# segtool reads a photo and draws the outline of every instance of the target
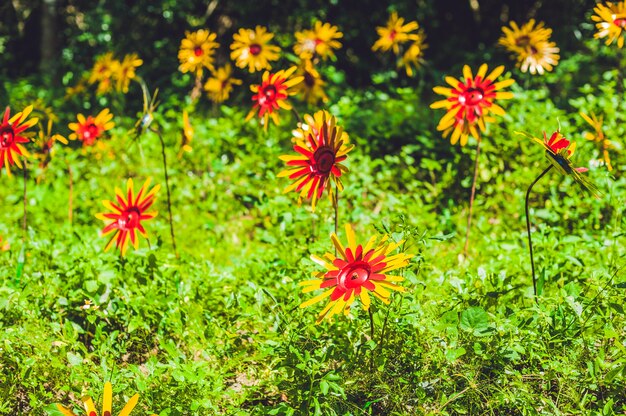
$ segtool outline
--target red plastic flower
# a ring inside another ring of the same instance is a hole
[[[33,118],[26,120],[32,111],[33,105],[27,107],[21,112],[18,113],[11,118],[10,115],[10,108],[6,107],[0,130],[0,172],[5,165],[8,176],[11,176],[10,166],[15,165],[22,169],[22,165],[19,156],[28,157],[28,153],[21,143],[29,143],[29,138],[23,133],[38,122],[38,118]]]
[[[106,222],[101,234],[106,235],[115,232],[105,247],[105,252],[115,243],[120,250],[123,257],[128,247],[128,243],[130,240],[136,250],[138,247],[138,239],[137,232],[146,237],[148,237],[141,221],[152,219],[157,216],[157,212],[147,212],[154,202],[156,198],[156,193],[160,190],[160,185],[157,185],[148,191],[150,183],[150,179],[146,180],[139,192],[135,196],[132,178],[127,180],[127,191],[125,195],[119,188],[116,188],[116,202],[105,200],[102,204],[112,212],[96,214],[96,217]]]
[[[370,238],[366,244],[358,244],[352,228],[348,223],[345,228],[348,244],[344,247],[339,240],[336,234],[332,234],[331,239],[337,251],[338,256],[327,252],[322,258],[312,255],[311,259],[326,269],[326,271],[314,272],[315,279],[310,280],[300,283],[305,293],[320,289],[327,289],[322,293],[301,304],[300,308],[304,308],[328,298],[329,302],[319,315],[317,322],[341,313],[348,314],[352,303],[359,297],[365,310],[369,309],[371,301],[370,294],[380,299],[383,303],[388,304],[391,290],[403,292],[404,288],[395,284],[404,280],[401,276],[391,276],[388,272],[407,266],[412,255],[405,253],[392,254],[403,242],[390,243],[386,235],[379,242],[377,237]]]
[[[440,120],[437,130],[444,131],[454,128],[451,138],[452,145],[460,139],[461,145],[465,145],[470,133],[478,139],[478,130],[470,127],[478,125],[481,131],[484,131],[484,125],[485,117],[489,114],[504,115],[506,111],[494,101],[501,99],[509,99],[513,97],[512,92],[498,91],[513,84],[513,79],[495,82],[504,70],[503,66],[497,67],[486,77],[488,66],[483,63],[474,77],[469,66],[465,65],[463,69],[463,81],[446,75],[445,80],[452,88],[444,87],[435,87],[433,91],[448,98],[431,104],[431,109],[444,108],[448,111]],[[467,122],[469,126],[465,126]]]
[[[345,144],[343,129],[335,124],[335,118],[326,112],[324,113],[321,124],[311,129],[307,137],[309,147],[303,147],[297,143],[293,148],[299,155],[284,155],[279,158],[286,162],[288,167],[277,175],[281,177],[288,177],[296,181],[284,189],[285,194],[292,191],[300,192],[300,198],[311,199],[313,211],[315,210],[316,202],[322,195],[325,189],[329,188],[329,196],[333,196],[333,189],[330,185],[331,181],[335,183],[338,190],[344,190],[340,178],[348,169],[340,163],[347,159],[347,154],[354,146]]]
[[[551,165],[559,171],[562,175],[569,176],[584,189],[589,192],[597,198],[600,198],[600,192],[596,186],[585,176],[580,174],[588,171],[588,168],[582,167],[574,167],[571,157],[574,153],[576,148],[576,143],[566,138],[557,130],[548,138],[546,132],[543,132],[543,140],[522,132],[516,132],[530,138],[535,142],[542,146],[545,150],[545,154]]]
[[[74,132],[69,135],[70,140],[81,140],[84,146],[92,146],[96,141],[104,132],[113,128],[116,124],[112,121],[113,115],[110,113],[108,108],[104,108],[94,119],[93,115],[86,118],[81,114],[77,114],[77,123],[70,123],[69,128]]]
[[[261,118],[265,129],[267,128],[270,116],[275,124],[279,124],[279,120],[277,111],[280,108],[291,111],[292,107],[287,101],[288,96],[296,94],[296,92],[289,89],[300,82],[305,78],[301,76],[290,78],[297,68],[294,66],[286,70],[282,70],[272,74],[267,71],[263,74],[262,83],[259,85],[253,85],[250,87],[253,94],[252,99],[255,103],[252,109],[245,119],[247,121],[252,118],[258,108],[258,117]]]

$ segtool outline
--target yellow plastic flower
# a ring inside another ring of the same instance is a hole
[[[535,25],[535,20],[531,19],[530,21],[520,27],[514,22],[510,22],[510,28],[505,26],[502,30],[504,34],[499,40],[499,44],[503,46],[509,51],[513,53],[517,61],[517,65],[523,73],[528,71],[532,74],[542,74],[546,71],[551,71],[560,58],[558,54],[559,50],[555,43],[550,41],[552,30],[545,27],[543,21]]]
[[[190,122],[187,110],[183,110],[182,119],[183,123],[182,132],[181,146],[178,154],[178,158],[182,158],[183,152],[191,152],[192,150],[191,143],[193,139],[194,134],[194,130]]]
[[[328,302],[318,316],[317,323],[327,318],[331,320],[334,315],[343,314],[348,315],[352,304],[359,298],[365,310],[369,310],[372,295],[386,304],[390,303],[391,291],[404,292],[406,289],[396,284],[404,280],[402,276],[388,274],[393,271],[408,266],[410,258],[414,255],[400,252],[392,255],[404,242],[390,242],[387,236],[380,238],[374,236],[365,243],[357,241],[354,231],[348,223],[345,228],[348,245],[344,246],[335,233],[331,234],[331,240],[338,254],[327,252],[322,258],[312,254],[311,259],[327,270],[313,273],[314,279],[302,282],[298,285],[303,286],[303,293],[307,293],[321,289],[327,289],[322,293],[302,303],[299,307],[304,308],[329,298]]]
[[[129,89],[130,80],[131,81],[136,78],[136,74],[135,69],[143,64],[143,61],[139,58],[137,54],[133,53],[125,56],[124,59],[113,67],[113,77],[116,81],[116,90],[119,92],[127,93]]]
[[[102,411],[102,416],[112,416],[112,386],[110,382],[105,382],[104,389]],[[139,395],[135,393],[129,400],[117,416],[129,416],[132,411],[135,407],[139,399]],[[92,398],[87,396],[82,398],[87,416],[99,416]],[[59,404],[56,404],[57,409],[65,416],[78,416],[67,408]],[[156,416],[155,414],[150,416]]]
[[[222,103],[228,99],[233,89],[233,85],[241,85],[242,81],[233,77],[232,74],[232,68],[230,64],[227,64],[219,68],[216,71],[212,72],[212,76],[208,78],[207,82],[204,84],[204,88],[210,100],[216,103]]]
[[[343,45],[337,40],[343,38],[343,33],[339,31],[337,26],[332,25],[329,23],[324,23],[316,21],[313,29],[295,32],[296,42],[294,46],[294,52],[303,60],[309,60],[318,56],[325,60],[329,58],[335,59],[334,50],[338,49]]]
[[[603,155],[603,161],[609,171],[612,171],[613,169],[609,153],[609,149],[615,148],[612,143],[604,134],[603,129],[603,116],[597,116],[593,113],[591,113],[591,117],[581,112],[580,113],[581,117],[593,128],[593,132],[585,132],[584,136],[587,140],[596,142],[600,144]]]
[[[58,141],[64,144],[68,144],[68,140],[63,136],[59,134],[53,134],[52,131],[53,120],[48,118],[47,129],[41,127],[36,137],[33,141],[36,149],[35,152],[35,156],[40,162],[40,167],[43,168],[47,167],[52,157],[54,143]]]
[[[379,38],[372,47],[373,52],[380,50],[384,52],[391,50],[397,55],[399,54],[399,45],[409,41],[416,41],[420,38],[418,33],[410,33],[419,29],[419,24],[415,21],[411,21],[405,24],[404,23],[404,18],[399,18],[396,12],[392,12],[386,26],[376,28]]]
[[[113,71],[120,66],[120,62],[116,59],[114,59],[112,51],[98,57],[95,62],[88,79],[90,85],[98,82],[97,94],[105,94],[112,90],[113,85],[112,83]]]
[[[303,77],[303,81],[294,87],[296,94],[301,95],[303,100],[312,105],[316,105],[321,101],[325,103],[329,100],[324,90],[325,81],[323,81],[319,73],[315,68],[310,60],[306,60],[301,62],[295,74]]]
[[[336,125],[336,119],[327,112],[321,112],[322,122],[314,129],[310,130],[306,138],[308,142],[308,146],[302,146],[295,144],[293,148],[297,155],[283,155],[279,158],[287,163],[287,168],[279,173],[277,177],[287,177],[295,181],[284,189],[284,193],[295,191],[299,193],[298,204],[304,199],[310,199],[313,212],[318,200],[322,197],[324,190],[328,189],[329,198],[334,201],[333,183],[339,192],[344,189],[340,177],[349,170],[341,162],[347,159],[347,154],[355,147],[347,145],[343,142],[343,128]]]
[[[216,34],[204,29],[201,29],[195,32],[185,32],[186,36],[181,42],[178,54],[178,58],[180,62],[179,70],[184,73],[191,72],[195,73],[196,77],[201,77],[204,69],[214,70],[213,64],[215,49],[220,46],[215,40],[217,36]]]
[[[435,87],[433,91],[447,98],[433,103],[430,107],[434,109],[442,108],[446,109],[446,113],[441,119],[436,130],[447,132],[452,128],[451,143],[456,144],[460,139],[460,143],[463,147],[467,142],[469,134],[478,139],[480,132],[485,131],[485,121],[492,121],[486,117],[490,114],[505,116],[505,110],[497,104],[495,100],[502,100],[514,98],[511,92],[499,91],[515,83],[513,79],[509,79],[498,82],[496,80],[504,70],[504,66],[497,67],[485,78],[488,69],[487,64],[482,64],[474,77],[469,66],[463,66],[463,79],[456,79],[447,75],[444,80],[453,88],[445,87]],[[444,137],[448,136],[444,132]]]
[[[607,36],[606,45],[609,45],[615,41],[617,41],[617,47],[622,48],[624,44],[624,32],[626,28],[626,0],[615,3],[607,2],[604,4],[597,4],[593,11],[597,14],[592,16],[592,20],[596,22],[596,27],[599,31],[593,36],[596,38],[603,38]]]
[[[104,108],[95,118],[92,116],[85,117],[82,113],[77,115],[77,123],[75,122],[69,124],[69,128],[74,132],[69,135],[69,140],[78,140],[82,141],[84,146],[90,146],[94,144],[98,138],[100,138],[103,133],[113,128],[116,124],[112,121],[113,117],[108,108]]]
[[[240,68],[248,68],[250,73],[267,69],[271,69],[270,61],[274,61],[279,58],[280,48],[277,46],[269,44],[274,35],[268,32],[266,28],[262,26],[256,26],[255,30],[241,28],[238,32],[233,35],[234,42],[230,46],[232,51],[230,57],[236,62],[236,66]]]
[[[298,76],[291,78],[297,68],[294,66],[286,70],[281,70],[273,74],[267,71],[263,74],[262,83],[259,85],[252,85],[250,88],[253,93],[252,99],[255,103],[252,109],[247,116],[245,121],[250,120],[258,110],[258,116],[262,122],[266,131],[267,129],[270,117],[275,124],[279,124],[278,110],[281,108],[285,110],[292,110],[291,104],[287,101],[288,97],[295,94],[293,87],[302,81],[304,77]]]
[[[419,39],[416,40],[407,48],[399,62],[399,67],[404,67],[408,76],[412,76],[415,74],[415,70],[421,66],[424,61],[423,57],[424,55],[424,51],[428,46],[425,42],[425,36],[422,30],[418,30]]]

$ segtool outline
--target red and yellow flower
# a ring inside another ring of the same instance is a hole
[[[295,32],[296,42],[294,46],[294,52],[303,60],[309,60],[319,56],[324,60],[329,58],[334,59],[335,57],[334,50],[338,49],[343,45],[337,40],[343,38],[343,33],[339,31],[337,26],[332,25],[329,23],[323,23],[317,20],[312,30],[306,30]]]
[[[460,141],[462,146],[466,144],[470,134],[478,140],[480,133],[485,131],[485,121],[490,121],[486,117],[491,114],[502,116],[506,111],[495,102],[499,100],[514,98],[511,92],[499,91],[515,83],[513,79],[504,80],[499,82],[495,82],[504,70],[503,66],[496,67],[489,75],[485,77],[488,68],[486,64],[482,64],[474,77],[469,66],[465,65],[463,69],[463,79],[459,80],[449,76],[445,76],[445,81],[452,87],[435,87],[433,91],[448,98],[430,104],[433,109],[443,108],[447,111],[438,124],[437,130],[445,132],[451,129],[451,143],[455,144]]]
[[[589,192],[597,198],[601,197],[597,187],[585,176],[580,174],[589,170],[585,167],[574,167],[571,157],[574,153],[576,148],[576,143],[566,138],[557,129],[549,138],[544,130],[543,135],[543,140],[522,132],[516,132],[530,138],[536,143],[542,146],[545,151],[546,157],[554,168],[563,175],[569,176],[584,189]]]
[[[119,60],[113,67],[113,77],[116,81],[116,90],[119,92],[128,93],[130,81],[136,79],[136,68],[143,64],[143,60],[140,59],[137,54],[133,53],[125,56],[121,63]]]
[[[109,92],[113,86],[112,82],[113,72],[120,64],[119,60],[114,59],[112,51],[98,57],[95,62],[88,79],[89,84],[98,83],[97,94],[104,94]]]
[[[288,97],[297,93],[292,88],[303,80],[302,76],[290,78],[298,68],[294,66],[286,70],[281,70],[273,74],[267,71],[263,74],[261,85],[252,85],[250,88],[253,93],[252,99],[255,103],[252,109],[246,117],[246,121],[250,120],[258,110],[258,117],[262,120],[265,130],[267,129],[270,117],[276,125],[279,125],[278,109],[292,110],[292,106],[287,102]]]
[[[584,136],[587,140],[596,142],[600,144],[603,157],[602,161],[610,172],[613,169],[609,153],[609,149],[615,148],[613,144],[605,135],[603,131],[603,116],[597,116],[593,113],[591,113],[591,117],[581,112],[580,114],[583,119],[593,128],[593,132],[585,132]]]
[[[28,153],[22,144],[29,142],[29,134],[24,131],[35,125],[39,119],[35,117],[28,120],[28,117],[32,111],[33,105],[27,107],[22,111],[10,118],[10,108],[6,107],[3,119],[0,125],[0,172],[5,166],[8,176],[11,176],[11,172],[10,167],[16,164],[19,168],[23,167],[19,156],[28,157]]]
[[[306,114],[303,117],[303,121],[298,123],[297,128],[292,131],[292,142],[302,147],[309,148],[311,145],[309,139],[309,135],[316,137],[320,134],[321,129],[326,125],[330,126],[332,117],[328,111],[324,110],[319,110],[312,115]],[[341,135],[338,140],[342,141],[345,146],[349,145],[350,141],[349,136],[342,128]]]
[[[110,113],[108,108],[104,108],[94,119],[93,115],[86,118],[82,113],[77,115],[77,122],[70,123],[69,128],[74,132],[69,135],[70,140],[78,140],[82,141],[84,146],[90,146],[94,144],[97,139],[101,137],[102,133],[111,129],[115,126],[114,122],[112,121],[113,115]]]
[[[268,32],[266,28],[262,26],[256,26],[255,30],[241,28],[238,32],[233,35],[234,42],[230,45],[231,51],[231,59],[235,61],[238,68],[248,68],[250,73],[267,69],[271,69],[270,61],[274,61],[279,58],[280,48],[269,43],[275,35]]]
[[[113,234],[105,247],[105,251],[111,248],[114,242],[124,257],[130,241],[136,250],[138,247],[138,233],[147,238],[147,233],[143,226],[142,221],[148,220],[157,216],[157,212],[147,212],[156,200],[156,193],[160,190],[160,185],[153,186],[149,191],[150,179],[146,180],[139,192],[135,194],[134,190],[133,181],[129,178],[127,182],[127,190],[125,194],[121,189],[116,188],[116,201],[104,200],[103,204],[110,212],[96,214],[96,217],[104,221],[106,225],[102,231],[102,235]]]
[[[375,236],[369,239],[365,244],[358,242],[351,226],[348,223],[345,227],[348,245],[344,246],[335,233],[331,234],[331,240],[336,249],[337,255],[327,252],[322,258],[312,254],[311,259],[327,270],[313,273],[314,279],[302,282],[298,285],[303,286],[303,294],[325,288],[324,292],[302,303],[299,307],[304,308],[327,299],[328,297],[328,302],[318,316],[317,323],[327,318],[331,320],[334,315],[343,314],[348,315],[352,304],[359,297],[365,311],[369,309],[371,302],[371,295],[379,299],[385,304],[389,304],[392,291],[405,292],[404,287],[396,285],[405,279],[401,276],[389,274],[390,272],[408,266],[410,258],[414,255],[400,252],[393,254],[404,242],[389,242],[387,235],[380,239]]]
[[[592,16],[592,20],[596,22],[596,27],[599,31],[593,36],[596,38],[602,38],[606,37],[606,45],[609,45],[615,41],[617,41],[617,47],[622,48],[624,44],[624,35],[626,28],[626,0],[615,3],[611,2],[607,2],[603,4],[598,3],[594,9],[595,15]]]
[[[39,159],[41,168],[46,168],[50,161],[52,156],[54,143],[58,141],[64,144],[68,144],[67,138],[59,134],[52,134],[52,128],[53,122],[51,118],[48,121],[46,131],[42,127],[35,138],[34,143],[36,147],[36,151],[35,156]]]
[[[514,54],[517,60],[517,65],[523,73],[528,71],[532,74],[542,74],[546,71],[551,71],[558,62],[559,58],[558,54],[559,50],[555,43],[550,41],[552,30],[545,27],[543,22],[538,23],[535,27],[535,20],[531,19],[530,21],[520,27],[514,21],[510,22],[510,28],[505,26],[502,30],[504,34],[499,40],[499,44]]]
[[[195,32],[185,32],[186,37],[181,42],[178,54],[178,58],[180,62],[179,70],[184,73],[190,72],[194,73],[197,77],[201,77],[205,68],[214,71],[213,63],[215,50],[219,45],[215,40],[217,36],[216,34],[204,29],[201,29]]]
[[[104,386],[102,410],[102,416],[112,416],[112,386],[110,382],[106,382]],[[129,416],[130,414],[137,404],[139,399],[139,394],[134,394],[129,400],[120,412],[118,416]],[[86,416],[99,416],[92,398],[87,396],[82,398],[84,406],[86,412]],[[67,408],[57,403],[56,406],[63,416],[78,416]],[[152,416],[157,416],[153,414]]]
[[[398,17],[397,12],[392,12],[385,27],[378,27],[376,28],[379,38],[372,47],[373,52],[380,50],[384,52],[391,50],[397,55],[400,54],[399,45],[409,41],[415,41],[419,40],[420,36],[418,33],[412,33],[420,28],[416,21],[411,21],[405,24],[404,22],[404,18]]]
[[[306,60],[301,62],[296,73],[297,76],[303,76],[303,81],[299,83],[294,87],[296,94],[301,96],[303,100],[312,105],[316,105],[320,102],[328,102],[328,97],[324,90],[325,81],[321,77],[319,73],[315,68],[310,60]]]
[[[277,177],[287,177],[295,181],[284,189],[284,194],[293,191],[299,192],[299,203],[305,198],[311,200],[312,209],[315,210],[317,200],[321,198],[325,189],[328,189],[329,198],[334,199],[334,192],[332,184],[334,184],[338,191],[344,190],[340,177],[349,170],[341,162],[347,159],[347,155],[354,147],[350,145],[346,145],[342,139],[343,135],[343,128],[336,125],[336,119],[327,112],[322,112],[322,122],[309,131],[307,136],[308,146],[294,145],[294,150],[299,154],[295,155],[284,155],[279,158],[287,163],[287,168],[279,173]]]
[[[218,104],[227,100],[232,92],[234,85],[241,85],[242,81],[233,77],[232,72],[232,68],[230,64],[227,64],[213,72],[204,85],[204,89],[207,93],[210,100]]]

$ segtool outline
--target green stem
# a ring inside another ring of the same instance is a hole
[[[531,267],[535,300],[537,300],[537,285],[535,269],[533,248],[531,234],[531,230],[529,212],[529,201],[530,193],[535,184],[545,175],[550,171],[553,165],[551,165],[543,171],[531,184],[528,189],[526,193],[525,202],[525,210],[527,230],[528,236],[529,250],[531,262]]]

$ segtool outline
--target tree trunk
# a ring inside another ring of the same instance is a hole
[[[60,58],[59,49],[57,20],[58,16],[57,12],[58,0],[43,0],[41,18],[41,37],[40,62],[39,69],[42,74],[49,74],[50,80],[55,85],[58,81],[58,63]]]

